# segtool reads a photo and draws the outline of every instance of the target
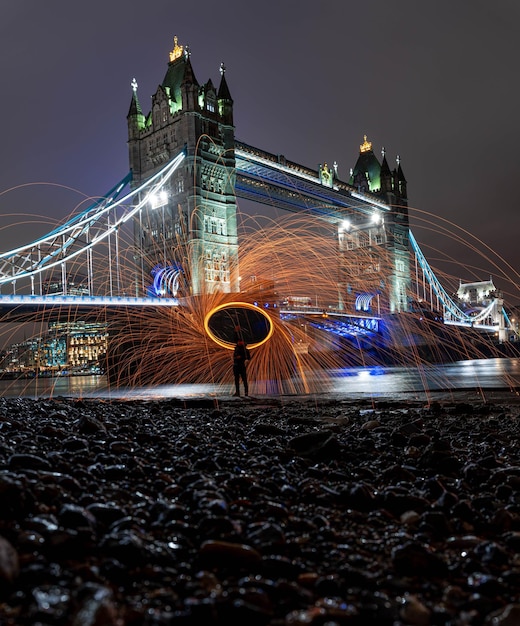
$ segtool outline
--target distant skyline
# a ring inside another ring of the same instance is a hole
[[[190,48],[195,75],[201,84],[210,79],[218,86],[220,63],[225,63],[227,81],[234,103],[236,139],[315,169],[319,163],[337,163],[339,178],[347,181],[365,134],[379,159],[383,147],[392,168],[398,155],[407,180],[412,229],[432,266],[441,261],[445,271],[465,281],[493,278],[500,288],[511,288],[498,276],[505,266],[511,284],[519,285],[520,255],[518,251],[519,195],[517,190],[520,88],[517,79],[519,5],[512,0],[421,3],[414,0],[367,0],[361,4],[332,0],[325,4],[302,0],[267,1],[256,7],[234,0],[219,4],[205,0],[187,5],[164,0],[112,0],[75,4],[67,0],[6,0],[1,8],[0,69],[3,84],[0,111],[3,121],[0,179],[0,251],[6,251],[68,218],[85,196],[102,195],[128,172],[126,115],[130,104],[132,79],[137,79],[139,99],[146,114],[152,97],[164,76],[175,36]],[[12,229],[13,222],[35,221],[38,215],[40,223]],[[471,251],[471,246],[484,251],[487,259]]]

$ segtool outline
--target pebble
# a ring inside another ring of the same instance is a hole
[[[61,398],[50,400],[0,399],[0,623],[9,626],[145,626],[246,623],[255,626],[347,626],[351,624],[518,626],[520,619],[520,469],[518,462],[519,415],[516,407],[455,403],[424,406],[419,402],[343,403],[317,399],[240,405],[223,401],[218,405],[136,400],[107,402]]]

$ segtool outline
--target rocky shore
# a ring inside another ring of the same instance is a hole
[[[22,626],[177,626],[198,625],[297,626],[376,625],[515,626],[520,624],[520,406],[493,404],[346,401],[297,399],[216,402],[56,400],[0,399],[0,624]]]

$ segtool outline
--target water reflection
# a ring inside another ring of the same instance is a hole
[[[485,389],[508,389],[520,386],[520,359],[500,359],[458,361],[454,363],[421,366],[412,368],[400,367],[348,368],[333,372],[333,389],[340,393],[354,392],[359,393],[387,393],[460,390],[480,388]]]
[[[397,367],[346,368],[330,372],[330,379],[327,387],[322,390],[324,394],[332,394],[340,398],[423,398],[428,399],[442,397],[454,392],[468,392],[468,397],[492,397],[515,401],[520,387],[520,359],[488,359],[463,361],[447,364],[422,366],[413,368]],[[217,383],[200,385],[164,385],[152,387],[124,388],[109,387],[104,376],[82,376],[13,381],[0,381],[0,396],[5,397],[47,398],[60,396],[82,398],[121,399],[142,399],[220,397],[231,395],[232,390]]]

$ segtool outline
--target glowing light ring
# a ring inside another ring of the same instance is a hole
[[[248,347],[252,349],[260,346],[269,340],[273,334],[274,328],[271,318],[264,310],[250,303],[236,301],[222,304],[210,310],[206,315],[204,321],[204,327],[209,337],[216,343],[222,347],[228,349],[234,349],[235,345],[235,342],[228,342],[224,341],[215,335],[211,330],[209,326],[209,321],[214,314],[224,309],[231,308],[241,308],[251,310],[265,317],[268,322],[268,326],[269,330],[265,338],[255,343],[248,344]]]

